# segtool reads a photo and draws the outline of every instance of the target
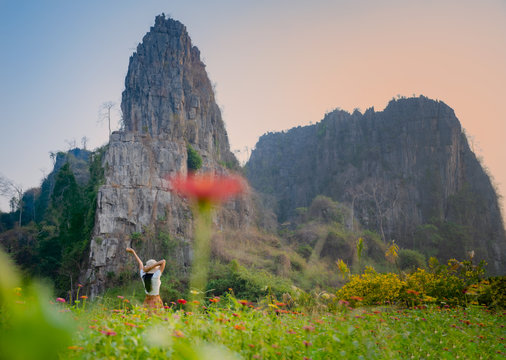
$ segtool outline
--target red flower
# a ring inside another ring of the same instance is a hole
[[[184,299],[178,299],[177,301],[178,303],[183,305],[187,303],[188,302]]]
[[[107,336],[115,336],[118,334],[114,331],[110,330],[101,330],[103,331],[99,331],[103,334]]]
[[[244,306],[248,304],[248,300],[239,300],[238,302],[242,305]]]
[[[180,195],[200,203],[211,203],[218,204],[223,202],[231,197],[244,191],[245,187],[244,182],[240,177],[236,176],[213,175],[208,173],[200,175],[190,174],[187,176],[179,175],[169,178],[169,180],[172,190]]]

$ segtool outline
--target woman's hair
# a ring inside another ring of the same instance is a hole
[[[153,275],[156,271],[156,267],[155,267],[143,275],[142,277],[146,291],[149,293],[151,291],[152,287],[152,279]],[[157,263],[157,261],[153,259],[151,259],[147,261],[145,267],[149,267]]]
[[[153,275],[152,273],[147,273],[142,276],[142,277],[144,284],[145,288],[148,293],[151,292],[152,286],[152,282],[151,282]]]

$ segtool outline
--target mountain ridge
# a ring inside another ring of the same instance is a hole
[[[379,232],[385,242],[395,240],[403,246],[412,246],[412,239],[424,224],[436,224],[441,232],[446,231],[447,223],[457,224],[461,233],[465,238],[452,253],[444,243],[430,245],[431,240],[421,247],[437,247],[438,256],[465,257],[465,252],[478,248],[479,257],[487,260],[494,272],[504,272],[506,266],[502,255],[506,250],[506,238],[496,194],[488,176],[470,149],[454,110],[444,103],[421,97],[393,100],[380,113],[371,108],[362,113],[358,111],[351,113],[340,110],[329,112],[318,124],[295,128],[281,133],[268,133],[260,138],[246,166],[246,173],[253,188],[275,199],[277,215],[282,223],[294,216],[296,208],[308,206],[317,195],[326,195],[335,200],[350,204],[357,219],[367,227]]]

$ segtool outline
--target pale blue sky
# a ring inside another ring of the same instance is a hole
[[[222,109],[232,149],[242,151],[241,158],[263,133],[318,122],[328,110],[338,107],[351,111],[356,107],[383,109],[391,98],[399,94],[407,96],[423,94],[431,98],[443,100],[453,108],[500,188],[501,194],[506,194],[506,117],[503,108],[506,98],[506,0],[473,1],[469,0],[393,0],[233,1],[89,0],[85,1],[53,0],[0,0],[0,173],[27,188],[37,186],[51,167],[49,152],[68,149],[68,141],[89,137],[88,148],[94,148],[107,142],[107,126],[97,124],[99,104],[111,100],[119,103],[130,56],[159,13],[165,12],[186,25],[194,44],[199,48],[212,82],[216,84],[218,102]],[[7,210],[6,201],[1,199],[0,209]]]

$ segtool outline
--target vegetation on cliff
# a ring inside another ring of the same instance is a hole
[[[23,199],[24,214],[22,226],[17,226],[9,221],[19,210],[14,213],[2,214],[2,225],[5,231],[0,234],[0,243],[5,251],[19,264],[21,264],[27,275],[48,278],[54,283],[57,293],[62,297],[70,289],[74,288],[86,257],[94,225],[97,193],[104,179],[103,169],[101,161],[104,147],[92,152],[75,149],[66,153],[58,153],[55,170],[42,181],[41,188],[26,194]]]

